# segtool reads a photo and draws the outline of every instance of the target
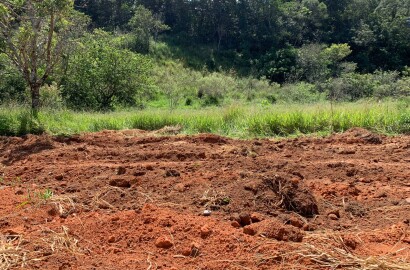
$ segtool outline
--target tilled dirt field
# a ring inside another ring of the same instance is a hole
[[[345,133],[325,138],[304,138],[285,140],[234,140],[212,135],[184,136],[166,136],[135,130],[117,132],[107,131],[73,137],[29,136],[21,138],[0,137],[0,269],[175,269],[410,269],[410,136],[386,137],[373,134],[361,129],[353,129]]]

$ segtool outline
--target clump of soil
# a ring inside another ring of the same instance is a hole
[[[279,175],[275,175],[272,177],[267,177],[264,179],[264,183],[277,194],[279,195],[281,199],[280,204],[284,206],[287,210],[296,212],[306,217],[311,217],[315,215],[319,214],[318,206],[316,200],[314,196],[310,190],[301,180],[294,178],[290,179],[290,178]]]

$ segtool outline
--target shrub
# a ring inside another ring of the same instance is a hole
[[[124,49],[120,49],[110,43],[110,38],[106,33],[99,32],[86,38],[74,54],[70,56],[67,72],[62,82],[63,88],[63,96],[69,107],[77,109],[109,110],[116,106],[132,106],[137,105],[150,87],[149,74],[150,63],[148,59],[142,55],[136,54]]]
[[[40,103],[42,107],[44,107],[52,109],[61,109],[65,106],[64,105],[60,90],[56,83],[52,83],[51,85],[47,85],[43,86],[40,90]]]
[[[321,87],[327,90],[328,96],[332,99],[343,101],[342,100],[354,101],[362,98],[371,97],[373,94],[376,85],[371,74],[346,73],[341,77],[332,79],[321,85]]]
[[[322,99],[322,95],[316,91],[315,85],[303,82],[295,84],[291,84],[285,85],[275,91],[275,95],[278,101],[286,102],[309,103],[318,101]]]
[[[232,77],[226,76],[220,73],[212,73],[206,76],[205,76],[199,80],[198,85],[198,97],[202,98],[202,103],[204,106],[215,105],[219,105],[228,94],[234,92],[236,88],[236,82]]]

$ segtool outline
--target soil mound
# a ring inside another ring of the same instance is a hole
[[[351,128],[344,133],[336,136],[339,140],[343,140],[349,143],[357,143],[376,144],[382,144],[383,140],[383,136],[373,133],[365,129],[359,128]]]

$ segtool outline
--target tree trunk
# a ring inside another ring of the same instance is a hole
[[[30,85],[32,103],[31,110],[32,108],[32,113],[35,118],[37,118],[40,107],[40,87],[42,87],[38,84]]]

